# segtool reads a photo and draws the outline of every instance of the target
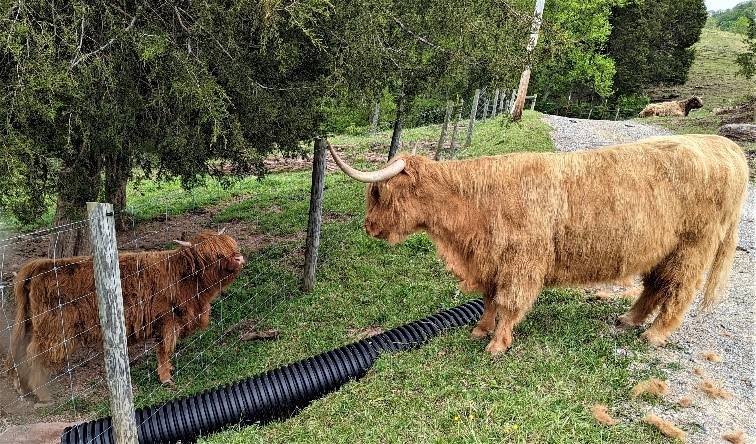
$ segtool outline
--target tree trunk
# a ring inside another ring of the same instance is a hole
[[[397,104],[396,116],[393,128],[392,140],[388,157],[389,160],[393,158],[397,153],[401,145],[402,122],[403,114],[403,100],[404,99],[400,98]]]
[[[124,216],[123,211],[126,206],[126,189],[128,182],[131,177],[132,162],[129,150],[125,149],[105,155],[103,168],[105,175],[104,182],[106,202],[111,203],[115,214],[115,223],[117,231],[122,231],[128,228],[128,221]]]
[[[89,255],[91,251],[91,244],[87,225],[81,222],[87,219],[86,203],[90,201],[96,201],[99,196],[101,164],[99,157],[89,150],[83,147],[82,142],[75,142],[76,150],[64,159],[64,165],[60,174],[55,216],[53,226],[58,228],[51,235],[51,241],[48,254],[51,258],[56,258],[80,255]]]

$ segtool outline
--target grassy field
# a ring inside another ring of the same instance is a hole
[[[644,443],[667,442],[660,433],[640,420],[650,405],[668,402],[658,398],[632,398],[629,391],[636,383],[662,371],[646,356],[647,348],[637,337],[637,331],[621,331],[614,326],[616,317],[628,308],[625,300],[598,301],[580,289],[550,289],[543,292],[533,310],[515,330],[515,345],[505,354],[493,358],[482,351],[486,342],[470,339],[468,328],[454,330],[435,338],[418,350],[382,355],[367,375],[316,401],[287,420],[262,425],[232,426],[226,431],[203,438],[201,443],[304,442],[517,442]],[[151,405],[226,384],[357,341],[364,332],[389,329],[480,296],[458,292],[456,281],[435,256],[435,248],[425,234],[414,235],[396,248],[363,233],[364,187],[338,172],[327,176],[317,285],[310,294],[299,291],[310,176],[308,171],[272,174],[263,180],[245,182],[228,191],[168,199],[177,210],[243,195],[214,216],[215,222],[246,222],[273,237],[273,241],[254,251],[245,251],[249,262],[238,282],[214,304],[211,328],[181,341],[174,362],[176,387],[164,388],[154,378],[155,358],[151,353],[133,368],[137,407]],[[480,124],[472,146],[458,154],[463,157],[509,152],[553,150],[547,127],[537,113],[526,112],[522,124],[504,124],[500,119]],[[374,139],[333,137],[331,142],[348,146],[356,163],[368,167],[356,154],[367,151]],[[275,330],[279,337],[270,341],[241,341],[238,335],[253,323],[255,330]],[[595,403],[605,404],[620,423],[610,428],[593,419],[590,409]],[[431,141],[437,137],[438,126],[406,131],[404,142]],[[106,415],[107,403],[91,399],[78,399],[77,410]],[[166,190],[142,190],[143,207]],[[166,210],[162,204],[148,210],[159,214]]]

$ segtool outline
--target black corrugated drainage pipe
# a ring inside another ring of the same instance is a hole
[[[483,312],[482,299],[477,299],[343,347],[272,370],[246,380],[159,405],[135,410],[139,444],[150,444],[182,442],[194,442],[198,436],[216,432],[230,424],[266,422],[287,417],[319,397],[336,389],[348,381],[364,376],[382,351],[393,352],[417,347],[430,338],[448,329],[467,325],[477,320]],[[110,416],[66,428],[61,437],[61,444],[115,444]]]

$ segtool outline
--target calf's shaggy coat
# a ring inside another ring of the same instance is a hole
[[[171,355],[178,339],[195,330],[208,327],[210,319],[210,305],[220,292],[234,281],[245,263],[234,238],[220,233],[201,232],[189,242],[178,241],[179,247],[173,250],[118,254],[127,334],[130,343],[154,337],[157,341],[158,375],[162,383],[171,383]],[[33,393],[40,402],[49,402],[51,395],[46,385],[49,372],[60,365],[78,345],[103,347],[91,255],[58,259],[36,259],[24,265],[14,279],[14,292],[17,309],[7,364],[9,375],[22,396]]]
[[[426,231],[447,267],[459,278],[463,290],[483,293],[484,313],[471,335],[479,339],[493,333],[486,350],[492,353],[504,352],[512,343],[512,329],[523,318],[544,286],[583,285],[614,281],[640,274],[645,288],[630,310],[618,320],[626,326],[638,326],[658,310],[658,314],[642,336],[652,344],[661,344],[680,324],[708,270],[702,307],[710,307],[717,302],[720,287],[726,283],[736,247],[739,220],[747,190],[748,168],[741,148],[724,137],[709,135],[691,135],[654,138],[600,149],[567,153],[522,153],[438,163],[421,156],[402,154],[394,158],[382,171],[364,174],[348,166],[331,147],[333,158],[353,178],[371,183],[367,189],[366,233],[395,245],[414,232]]]
[[[662,116],[687,116],[692,109],[702,108],[703,105],[699,97],[693,96],[687,100],[653,103],[648,105],[639,113],[639,117]]]

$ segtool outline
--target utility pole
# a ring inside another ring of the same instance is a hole
[[[527,63],[525,69],[522,73],[516,99],[514,105],[511,110],[511,117],[515,122],[521,119],[531,71],[530,58],[531,53],[535,47],[537,42],[541,23],[545,0],[536,0],[534,16],[529,42],[527,46]]]

